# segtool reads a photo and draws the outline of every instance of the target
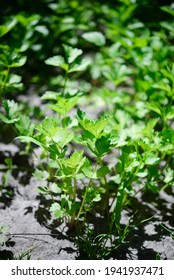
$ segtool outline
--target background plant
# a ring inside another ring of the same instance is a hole
[[[147,1],[111,1],[107,4],[96,3],[95,8],[90,0],[81,5],[77,1],[38,1],[29,6],[25,1],[17,1],[17,7],[8,7],[2,11],[0,34],[2,40],[0,61],[1,73],[0,81],[1,101],[0,117],[3,132],[12,128],[14,133],[10,135],[10,141],[16,137],[27,144],[25,151],[34,159],[36,171],[32,174],[41,182],[38,189],[42,194],[51,196],[52,202],[50,209],[58,219],[65,220],[70,227],[77,226],[78,221],[89,229],[91,215],[96,213],[107,218],[107,234],[99,235],[101,239],[95,236],[95,231],[90,233],[94,241],[98,240],[99,249],[113,234],[121,237],[124,231],[120,222],[123,209],[135,208],[132,201],[140,193],[150,191],[155,193],[173,186],[174,175],[173,170],[173,148],[174,143],[173,130],[173,71],[173,6],[163,6],[163,1],[153,1],[150,6]],[[40,101],[41,107],[34,105],[28,107],[28,103],[20,100],[26,90],[28,99],[31,93],[30,86]],[[38,156],[36,147],[40,147],[42,151]],[[42,2],[42,11],[38,11]],[[14,94],[20,88],[20,93]],[[154,16],[154,8],[157,12]]]

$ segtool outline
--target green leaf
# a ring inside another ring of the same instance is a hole
[[[64,166],[72,168],[76,168],[82,160],[83,159],[83,155],[84,151],[83,150],[81,151],[76,151],[69,157],[71,158],[60,159],[60,161]]]
[[[105,44],[105,39],[104,35],[100,32],[87,32],[82,34],[82,38],[89,42],[94,44],[98,46],[104,46]]]
[[[112,136],[110,142],[111,140],[111,145],[118,148],[121,147],[125,146],[128,142],[125,140],[125,136],[113,137],[115,136]]]
[[[19,110],[18,104],[12,100],[3,100],[3,106],[6,112],[6,113],[9,118],[13,118],[13,116],[17,114]]]
[[[52,57],[51,57],[45,60],[45,63],[48,65],[50,65],[62,68],[66,71],[68,71],[68,63],[67,65],[63,57],[59,55],[57,55]]]
[[[22,89],[23,85],[22,81],[21,83],[22,78],[21,76],[14,74],[10,73],[9,75],[8,73],[8,77],[5,85],[4,88],[4,89],[7,93],[7,91],[11,91],[15,89],[19,90]],[[3,82],[2,84],[0,80],[0,86],[3,86]]]
[[[170,24],[172,23],[166,22],[160,22],[160,26],[161,26],[169,31],[173,33],[173,25]]]
[[[164,182],[167,184],[173,180],[174,176],[174,171],[170,168],[169,167],[166,171],[165,178],[164,177]]]
[[[76,64],[71,67],[70,68],[68,71],[68,73],[78,72],[86,70],[89,65],[91,64],[91,60],[86,58],[82,59],[80,63]]]
[[[82,169],[83,174],[88,178],[95,179],[96,179],[96,174],[92,169],[92,163],[88,160],[90,159],[86,159],[86,160]]]
[[[15,125],[15,126],[21,135],[27,135],[25,136],[29,135],[28,136],[32,134],[34,129],[34,124],[31,123],[31,121],[30,117],[29,117],[25,115],[20,114],[19,118]]]
[[[62,126],[65,128],[71,126],[72,122],[74,124],[73,122],[74,120],[72,120],[69,116],[62,119]],[[75,120],[75,121],[76,121],[77,120]]]
[[[106,176],[110,171],[108,167],[106,166],[102,166],[102,167],[98,169],[96,173],[96,177],[99,178]]]
[[[74,133],[66,129],[68,128],[63,128],[58,126],[58,122],[56,118],[54,117],[46,117],[42,122],[41,124],[35,126],[35,130],[36,129],[42,134],[43,134],[48,137],[52,140],[62,148],[68,144],[73,138],[74,137]]]
[[[102,71],[103,75],[109,80],[113,82],[117,85],[118,85],[127,79],[127,77],[130,71],[129,70],[126,65],[114,65],[114,67],[110,68],[112,67],[108,67],[106,66]]]
[[[62,97],[58,97],[57,102],[56,104],[48,106],[51,108],[51,109],[61,114],[66,115],[67,115],[72,108],[76,105],[78,99],[77,95],[76,97],[68,98]]]
[[[95,140],[95,137],[89,132],[85,130],[83,133],[75,134],[74,139],[73,139],[76,143],[87,146],[91,148],[92,148],[92,146]],[[97,152],[94,153],[97,154]]]
[[[63,129],[61,129],[55,134],[53,138],[54,142],[55,142],[62,148],[68,144],[73,138],[74,137],[74,133],[62,128]]]
[[[9,79],[8,83],[14,85],[12,84],[17,84],[21,82],[22,78],[21,76],[15,74],[11,74]]]
[[[81,119],[78,120],[80,125],[81,125],[83,129],[88,131],[92,134],[97,138],[99,138],[100,134],[103,130],[109,121],[110,118],[108,117],[104,117],[101,119],[96,121],[88,120],[90,119],[85,119],[81,120]]]
[[[15,139],[19,139],[21,142],[32,143],[36,144],[38,146],[43,147],[44,145],[40,142],[32,137],[28,136],[18,136],[20,137],[16,137]]]
[[[63,45],[63,46],[65,50],[65,51],[68,61],[69,64],[73,62],[76,58],[82,54],[84,52],[80,49],[76,48],[72,48],[72,47],[67,45]]]
[[[46,171],[45,170],[43,171],[36,169],[34,173],[33,172],[33,176],[37,178],[39,180],[46,181],[49,177],[49,173]]]
[[[7,50],[5,55],[1,55],[0,60],[0,66],[5,67],[12,68],[19,67],[23,66],[26,62],[27,58],[26,56],[22,56],[17,52],[9,50]]]
[[[156,102],[147,102],[146,104],[146,108],[148,108],[148,109],[153,111],[157,113],[157,114],[161,116],[162,114],[160,105]]]
[[[5,110],[6,114],[6,116],[5,116],[0,113],[0,118],[3,122],[8,123],[16,123],[14,122],[18,121],[19,117],[18,118],[19,109],[18,104],[12,100],[11,101],[9,100],[3,100],[2,104]]]
[[[59,194],[63,191],[62,190],[59,186],[58,188],[58,184],[54,183],[53,182],[50,186],[50,190],[54,193]]]
[[[20,118],[14,118],[10,120],[6,117],[0,113],[0,118],[3,122],[8,124],[17,122],[19,119]]]
[[[128,172],[132,173],[135,169],[137,167],[140,165],[140,162],[134,159],[125,169],[126,172]]]
[[[26,62],[27,61],[27,57],[25,56],[21,57],[18,57],[18,58],[13,61],[15,62],[12,62],[12,63],[7,66],[11,68],[19,67],[23,66]]]
[[[37,25],[35,28],[35,30],[42,34],[43,36],[47,36],[49,33],[49,31],[47,27],[43,25]]]
[[[53,212],[54,216],[54,217],[60,219],[58,218],[63,218],[64,214],[64,211],[62,211],[61,206],[59,203],[56,202],[52,204],[50,208],[50,211]]]
[[[160,158],[156,156],[156,155],[151,152],[146,152],[144,157],[145,161],[144,163],[147,165],[152,165],[157,164],[160,160]]]
[[[50,136],[48,137],[53,137],[57,132],[58,130],[59,132],[60,127],[58,127],[58,120],[56,118],[52,117],[46,117],[40,124],[35,126],[35,129],[44,134]]]
[[[163,6],[161,7],[160,8],[160,9],[172,15],[173,17],[174,15],[174,11],[173,7],[167,6]]]
[[[113,176],[111,176],[110,179],[111,180],[115,183],[118,184],[122,183],[121,182],[121,175],[119,174]]]
[[[42,95],[41,100],[57,100],[57,98],[61,95],[57,92],[51,91],[46,91],[45,94]]]
[[[66,209],[64,210],[68,213],[72,206],[72,202],[66,194],[62,194],[61,197],[61,209]]]
[[[101,196],[100,193],[96,193],[98,192],[94,193],[93,202],[99,202],[101,200]]]
[[[78,108],[77,113],[78,118],[82,120],[85,119],[86,115],[85,112],[84,112]]]
[[[108,136],[103,136],[100,138],[96,140],[95,145],[96,148],[99,156],[101,157],[108,152],[111,148],[112,147],[110,139],[110,135],[106,135]]]
[[[50,190],[46,187],[43,187],[39,186],[38,188],[37,186],[37,191],[42,194],[50,194]]]
[[[97,171],[93,171],[92,169],[92,165],[90,161],[87,159],[86,159],[82,168],[82,171],[84,175],[88,178],[93,179],[98,179],[105,176],[106,175],[110,172],[108,167],[107,166],[103,166],[98,169]]]
[[[90,205],[94,202],[99,202],[101,199],[101,195],[98,189],[94,187],[88,187],[87,190],[85,203],[89,204]]]
[[[14,17],[13,19],[9,21],[6,25],[0,25],[0,37],[4,36],[6,34],[11,30],[12,30],[15,25],[16,25],[17,21]]]
[[[142,130],[141,132],[142,132],[144,136],[151,137],[152,133],[154,132],[154,128],[159,120],[159,118],[152,118],[154,119],[150,119],[146,125]],[[141,141],[143,141],[142,138]]]
[[[145,170],[141,172],[139,172],[135,175],[137,175],[137,177],[141,178],[145,178],[148,174],[148,172],[149,171]]]
[[[158,89],[164,90],[165,91],[169,93],[171,93],[171,86],[170,88],[169,84],[165,84],[161,82],[161,83],[154,84],[153,87],[153,88]]]

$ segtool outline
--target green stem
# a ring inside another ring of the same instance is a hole
[[[105,208],[107,216],[108,216],[109,212],[109,187],[106,177],[106,175],[103,177],[106,189],[106,195],[105,204]],[[103,166],[103,162],[101,158],[99,156],[98,158],[98,163],[99,161],[101,168]]]
[[[8,67],[7,69],[3,83],[1,87],[1,88],[0,92],[1,90],[0,95],[0,103],[1,105],[3,94],[4,96],[3,90],[7,82],[7,79],[9,75],[10,68]]]
[[[74,202],[76,199],[77,185],[76,178],[74,178],[74,197],[73,195]]]
[[[66,71],[64,82],[62,94],[63,94],[63,97],[65,95],[65,91],[68,79],[68,71]]]
[[[77,220],[78,220],[81,214],[85,203],[87,192],[88,187],[87,185],[85,192],[85,193],[83,197],[83,198],[79,211],[77,215]]]
[[[114,217],[115,225],[118,231],[119,234],[120,232],[120,225],[121,215],[122,205],[124,194],[124,183],[120,184],[118,191],[117,199],[115,208],[114,213]]]
[[[85,193],[83,197],[83,198],[79,211],[77,215],[77,218],[78,220],[81,214],[85,203],[87,192],[88,189],[91,184],[91,183],[93,180],[91,177],[90,179],[87,186],[86,187]],[[97,168],[98,162],[99,161],[97,161],[94,167],[94,173],[95,173]]]

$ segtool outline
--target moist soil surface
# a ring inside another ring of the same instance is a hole
[[[0,259],[13,259],[18,258],[24,253],[29,252],[30,259],[37,260],[46,260],[53,259],[58,260],[87,259],[87,256],[81,253],[78,247],[73,240],[73,234],[69,232],[66,226],[60,223],[52,217],[49,211],[50,198],[40,194],[36,191],[36,187],[41,183],[31,176],[31,172],[15,170],[11,172],[7,187],[1,188],[0,203],[0,225],[4,224],[9,226],[9,241],[4,245],[0,247]],[[135,226],[128,236],[125,242],[116,250],[110,256],[111,259],[156,259],[157,255],[162,259],[174,259],[174,240],[171,233],[162,226],[171,229],[174,227],[173,213],[174,213],[174,190],[171,188],[156,194],[149,193],[139,194],[133,201],[134,205],[137,205],[137,212],[140,220],[151,219]],[[7,157],[13,157],[15,165],[15,158],[18,165],[22,166],[26,166],[28,160],[26,156],[19,156],[19,151],[17,146],[13,144],[0,144],[0,155],[1,163]],[[122,224],[126,225],[132,213],[128,210],[124,210],[122,216]],[[102,232],[100,220],[94,225],[98,232]],[[2,183],[2,177],[4,173],[0,171],[0,180]],[[136,214],[135,216],[135,225],[136,223]]]

